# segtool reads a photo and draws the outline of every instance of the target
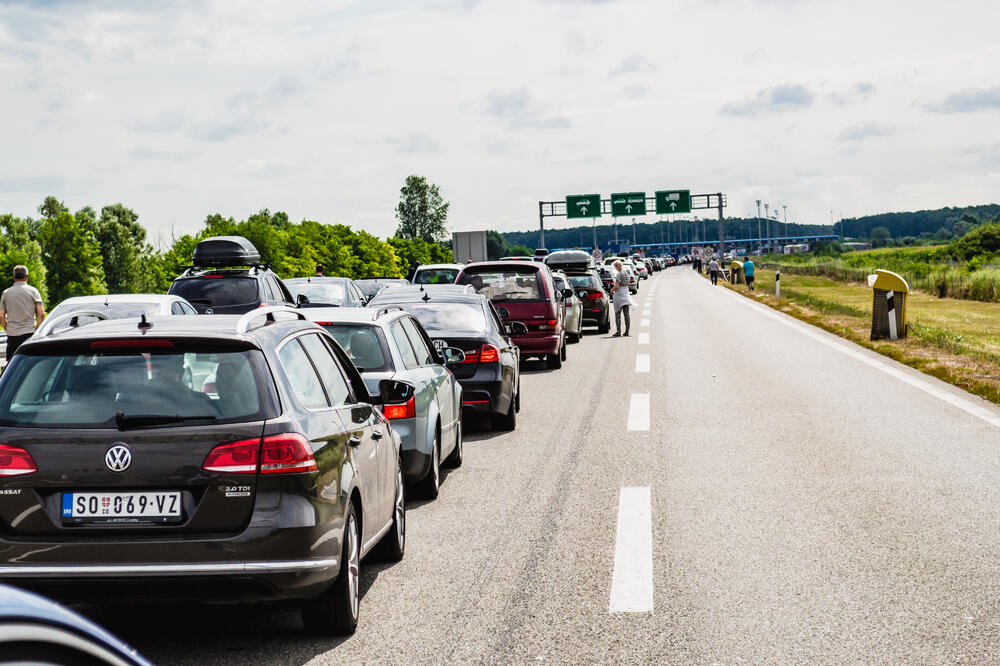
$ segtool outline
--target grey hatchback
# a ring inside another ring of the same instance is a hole
[[[405,480],[416,485],[418,493],[429,500],[438,497],[441,461],[456,468],[462,464],[462,387],[445,364],[462,362],[466,356],[461,350],[443,346],[438,350],[417,319],[399,307],[377,308],[311,308],[302,312],[329,331],[347,353],[371,391],[375,391],[380,382],[387,379],[403,381],[414,387],[414,396],[404,405],[391,405],[382,410],[401,439],[401,464]]]

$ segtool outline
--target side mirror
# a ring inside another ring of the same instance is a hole
[[[453,347],[445,347],[439,351],[446,364],[455,364],[462,363],[466,358],[464,351]]]
[[[386,405],[391,404],[400,404],[408,402],[415,395],[415,390],[414,386],[406,382],[388,379],[384,379],[379,382],[379,395],[382,404]]]
[[[528,333],[528,329],[526,325],[521,322],[516,322],[516,321],[506,325],[505,330],[508,335],[522,335]]]
[[[507,318],[511,315],[508,309],[501,307],[497,308],[496,307],[497,313],[501,318]]]
[[[310,301],[307,295],[301,293],[297,295],[296,300],[297,305],[301,306],[304,305],[309,305]]]
[[[569,288],[565,288],[567,289],[563,289],[562,294],[565,299],[569,299],[573,297],[574,295],[574,291]]]

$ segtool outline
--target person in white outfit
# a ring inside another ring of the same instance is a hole
[[[629,336],[630,326],[630,313],[629,308],[636,305],[629,292],[630,274],[624,270],[621,261],[615,261],[612,267],[617,271],[611,291],[612,298],[615,311],[616,332],[613,337],[622,337],[621,325],[622,314],[624,310],[625,329],[624,336]]]

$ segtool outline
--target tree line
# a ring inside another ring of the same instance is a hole
[[[14,265],[23,264],[29,269],[29,282],[39,289],[48,307],[69,297],[110,293],[163,293],[183,270],[190,265],[195,244],[206,238],[221,235],[246,236],[259,250],[262,263],[269,264],[278,275],[285,278],[313,275],[318,264],[322,264],[326,275],[352,277],[407,277],[417,264],[452,262],[451,249],[440,242],[445,234],[446,206],[429,227],[421,222],[430,208],[417,206],[415,214],[402,214],[396,237],[383,240],[363,230],[354,230],[344,224],[327,224],[310,220],[293,223],[286,213],[261,210],[241,221],[215,213],[207,216],[200,231],[174,238],[169,248],[158,250],[151,243],[136,211],[121,203],[109,204],[97,211],[88,205],[72,213],[60,199],[49,195],[38,208],[39,218],[0,214],[0,274],[9,281]],[[406,195],[406,186],[401,191],[401,201]]]

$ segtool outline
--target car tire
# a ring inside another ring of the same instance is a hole
[[[455,447],[445,462],[449,467],[456,468],[460,467],[463,462],[464,453],[463,449],[462,426],[461,420],[457,424],[456,442]]]
[[[518,382],[518,385],[515,396],[515,412],[519,413],[521,408],[520,391],[520,387]]]
[[[546,367],[549,369],[558,369],[562,367],[562,360],[561,353],[556,353],[554,354],[550,354],[546,356]]]
[[[565,340],[564,340],[560,350],[560,357],[561,361],[567,361],[567,344]]]
[[[516,406],[515,402],[516,398],[512,397],[510,401],[507,413],[503,415],[492,414],[491,418],[492,429],[504,431],[513,431],[516,427]]]
[[[360,536],[358,522],[353,502],[349,502],[345,522],[340,571],[332,586],[318,597],[303,603],[300,610],[304,628],[310,633],[327,636],[349,635],[355,633],[358,624],[360,597]]]
[[[610,332],[611,325],[610,318],[610,313],[608,313],[603,322],[599,326],[599,333],[605,334]]]
[[[568,341],[569,343],[574,344],[580,342],[582,331],[579,331],[575,333],[567,333]]]
[[[403,559],[405,552],[405,531],[406,527],[405,490],[401,468],[397,467],[397,475],[393,509],[393,519],[392,526],[379,545],[381,559],[388,562],[398,562]]]
[[[438,498],[440,487],[440,450],[439,437],[436,431],[433,442],[430,467],[426,475],[418,484],[417,489],[420,496],[425,499],[432,500]]]

